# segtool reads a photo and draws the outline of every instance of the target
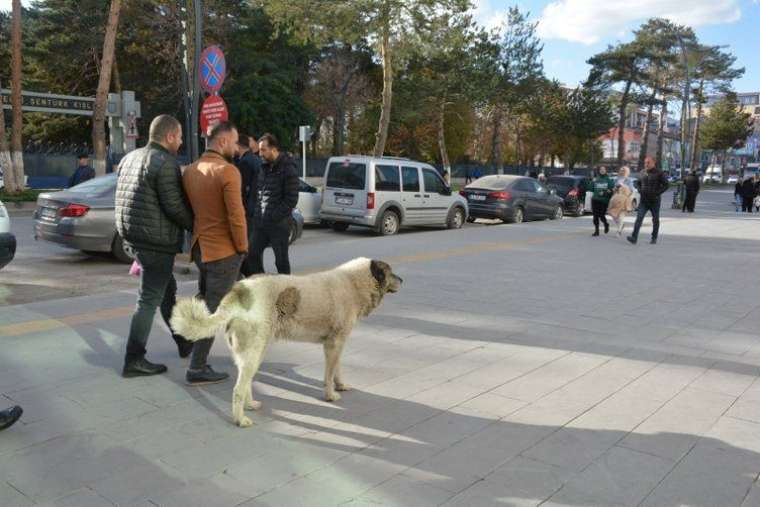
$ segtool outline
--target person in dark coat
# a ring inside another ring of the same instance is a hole
[[[88,154],[81,152],[78,155],[78,165],[75,171],[69,179],[68,184],[69,188],[94,178],[95,176],[95,170],[89,164]]]
[[[752,213],[753,202],[755,195],[755,187],[751,177],[749,177],[744,180],[741,187],[742,209],[743,212]]]
[[[175,256],[183,250],[184,231],[193,229],[193,213],[182,186],[180,167],[175,157],[182,142],[182,125],[170,115],[160,115],[151,122],[148,145],[127,154],[119,165],[115,204],[116,229],[127,247],[132,250],[142,269],[136,309],[131,321],[122,376],[126,378],[161,374],[167,371],[166,365],[152,363],[145,358],[148,339],[157,307],[168,326],[176,298],[177,285],[173,273]],[[192,351],[193,343],[172,332],[180,357],[187,357]]]
[[[669,187],[669,183],[667,177],[663,171],[657,167],[652,156],[645,159],[645,170],[640,179],[640,191],[641,201],[639,204],[638,212],[632,235],[627,238],[630,243],[635,245],[637,242],[639,231],[647,212],[651,212],[652,216],[653,226],[652,234],[650,244],[657,244],[660,223],[659,218],[661,203],[661,196]]]
[[[264,250],[271,246],[274,252],[278,274],[290,274],[291,270],[288,251],[292,210],[297,206],[299,195],[299,177],[296,163],[290,155],[281,151],[279,142],[272,134],[265,134],[259,141],[260,151],[263,164],[257,182],[256,202],[254,212],[252,242],[250,246],[249,261],[254,274],[264,273],[263,256]]]
[[[241,176],[243,205],[245,209],[249,245],[253,241],[252,237],[257,185],[258,177],[261,171],[262,163],[258,153],[258,144],[254,138],[244,135],[240,135],[238,141],[237,156],[236,154],[235,164],[239,171]],[[253,274],[253,268],[249,259],[251,257],[246,257],[241,266],[241,273],[245,278]],[[252,146],[255,146],[255,152]]]
[[[682,212],[687,212],[693,213],[695,208],[696,199],[700,189],[699,179],[694,171],[691,171],[684,179],[684,186],[686,193],[682,210]]]

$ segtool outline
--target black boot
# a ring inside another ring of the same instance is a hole
[[[210,366],[206,365],[203,369],[198,370],[188,369],[186,375],[186,382],[190,385],[204,385],[220,383],[228,379],[229,374],[224,372],[215,372]]]
[[[637,243],[637,239],[632,236],[629,236],[625,239],[627,239],[627,241],[634,245]]]
[[[592,233],[592,237],[596,237],[600,235],[598,228],[597,228],[593,234]]]
[[[131,360],[125,363],[122,374],[123,378],[130,378],[144,376],[149,376],[161,374],[167,372],[167,367],[162,364],[154,364],[143,358],[135,360]]]
[[[10,408],[2,411],[0,411],[0,431],[8,428],[18,421],[23,413],[22,407],[18,406],[14,406]]]
[[[608,234],[609,232],[609,224],[610,223],[606,222],[604,224],[604,230],[605,234]]]

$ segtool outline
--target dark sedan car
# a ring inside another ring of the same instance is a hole
[[[464,188],[460,194],[467,199],[469,207],[469,221],[479,218],[499,219],[505,222],[521,223],[526,220],[543,219],[561,219],[563,215],[563,200],[552,193],[533,178],[507,175],[494,175],[480,178]]]
[[[35,238],[56,243],[63,246],[88,252],[110,252],[118,260],[125,263],[132,262],[130,254],[126,251],[122,240],[116,230],[115,221],[115,195],[117,179],[116,173],[89,180],[64,191],[39,194],[35,216]],[[290,240],[291,244],[301,236],[303,228],[303,215],[295,208],[292,214],[290,229]]]
[[[578,216],[582,216],[585,211],[585,195],[588,182],[588,178],[584,176],[568,175],[558,175],[556,176],[550,176],[547,181],[547,186],[550,190],[554,190],[557,196],[562,198],[565,212]]]

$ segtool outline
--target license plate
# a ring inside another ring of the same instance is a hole
[[[57,217],[57,210],[53,208],[43,208],[41,212],[41,217],[46,218],[51,218],[53,219]]]
[[[470,200],[477,201],[484,201],[486,200],[486,196],[484,195],[470,195]]]
[[[353,203],[353,198],[351,197],[335,197],[335,203],[339,205],[352,205]]]

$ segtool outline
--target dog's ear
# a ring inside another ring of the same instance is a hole
[[[387,272],[387,264],[376,260],[372,260],[370,264],[370,268],[373,278],[375,278],[381,287],[384,285],[387,277],[386,270]]]

